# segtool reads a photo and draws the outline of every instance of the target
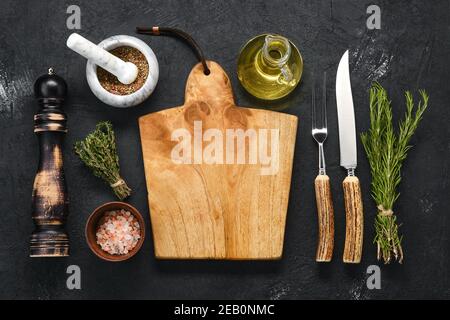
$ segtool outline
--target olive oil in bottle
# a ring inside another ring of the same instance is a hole
[[[245,89],[251,94],[259,99],[268,100],[275,100],[284,97],[294,90],[300,81],[303,69],[303,61],[300,53],[294,44],[284,37],[278,35],[264,34],[251,39],[242,49],[238,60],[238,78]]]

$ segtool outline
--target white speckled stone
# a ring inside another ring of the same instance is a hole
[[[149,67],[149,74],[143,86],[137,91],[128,95],[116,95],[109,92],[101,86],[97,76],[97,65],[91,61],[88,61],[86,68],[86,75],[88,83],[95,96],[106,104],[116,107],[123,108],[134,106],[140,104],[150,96],[154,89],[158,81],[159,75],[159,67],[157,59],[152,49],[140,39],[131,36],[123,35],[117,35],[106,39],[99,43],[98,46],[108,51],[109,51],[121,46],[129,46],[137,49],[146,57]]]
[[[84,57],[90,61],[106,70],[116,76],[121,83],[126,84],[130,84],[134,82],[138,73],[138,68],[133,63],[124,61],[78,34],[74,33],[69,36],[66,44],[71,49]]]

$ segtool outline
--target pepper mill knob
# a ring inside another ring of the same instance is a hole
[[[62,103],[67,95],[67,85],[64,79],[55,74],[51,67],[48,73],[38,78],[34,85],[35,96],[39,105],[38,113],[34,117],[34,131],[38,137],[40,154],[38,170],[35,177],[32,196],[32,216],[35,227],[30,239],[30,257],[61,257],[69,255],[69,239],[65,229],[65,224],[68,214],[68,198],[63,165],[63,140],[67,130],[66,123],[67,119],[62,107]]]
[[[49,68],[48,73],[41,76],[37,79],[34,85],[34,93],[39,105],[39,112],[34,116],[35,124],[35,132],[54,131],[67,132],[66,123],[66,116],[63,111],[63,106],[62,104],[67,95],[67,84],[63,78],[55,74],[53,68]]]
[[[67,85],[64,79],[54,73],[54,69],[50,67],[47,74],[43,75],[37,79],[34,85],[34,91],[36,99],[40,100],[51,99],[62,101],[66,98],[67,92]]]

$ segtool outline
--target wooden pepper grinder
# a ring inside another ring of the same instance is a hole
[[[32,197],[32,217],[36,227],[31,236],[30,243],[30,257],[61,257],[69,255],[69,239],[64,227],[68,213],[68,201],[67,190],[63,168],[62,144],[64,136],[67,131],[66,122],[66,116],[62,109],[62,105],[67,93],[67,85],[64,79],[53,73],[53,68],[49,68],[48,73],[38,78],[34,85],[34,92],[39,105],[39,111],[34,117],[34,131],[38,137],[40,150],[40,156],[38,169],[34,182]]]

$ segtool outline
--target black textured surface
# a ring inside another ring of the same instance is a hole
[[[237,81],[235,64],[240,47],[249,38],[266,31],[286,35],[301,49],[305,62],[303,82],[288,99],[271,105],[300,118],[285,239],[284,258],[279,262],[156,261],[150,231],[141,252],[130,261],[116,264],[101,261],[92,254],[85,243],[84,228],[87,217],[95,207],[114,198],[106,186],[83,166],[71,150],[73,142],[85,136],[101,120],[112,120],[116,131],[123,175],[135,191],[129,201],[143,213],[150,229],[146,191],[137,122],[139,115],[182,104],[185,80],[196,59],[188,47],[175,39],[138,36],[153,47],[160,64],[160,78],[156,91],[145,103],[132,109],[120,110],[102,104],[89,90],[85,76],[85,60],[66,48],[65,41],[71,31],[66,28],[67,6],[75,1],[25,1],[3,0],[0,6],[0,298],[70,299],[97,298],[266,298],[274,299],[313,298],[371,299],[376,298],[450,298],[449,265],[449,133],[450,110],[449,105],[450,1],[375,1],[382,9],[382,30],[369,31],[366,27],[366,8],[372,1],[155,1],[76,1],[81,8],[82,28],[79,32],[95,42],[116,34],[133,34],[136,26],[162,25],[178,27],[191,33],[202,47],[207,57],[220,63],[230,75],[238,105],[267,106],[247,96]],[[359,143],[358,150],[358,174],[361,179],[366,217],[363,262],[358,266],[345,265],[341,262],[345,224],[341,182],[346,174],[339,166],[337,126],[334,93],[334,79],[339,58],[347,48],[351,49],[351,67],[358,132],[368,128],[368,89],[371,81],[378,80],[387,88],[393,101],[396,120],[402,114],[404,105],[403,90],[423,88],[429,91],[431,105],[413,141],[414,146],[404,166],[400,199],[395,208],[403,225],[405,260],[404,265],[382,266],[382,290],[367,290],[366,283],[366,267],[376,263],[375,248],[372,242],[375,207],[370,197],[368,164]],[[50,65],[67,80],[69,88],[69,98],[66,104],[69,131],[65,146],[65,167],[70,199],[70,217],[67,225],[71,239],[71,257],[62,259],[28,259],[29,236],[32,229],[30,210],[31,191],[38,159],[37,140],[33,133],[33,116],[37,109],[32,89],[35,79],[46,71]],[[335,256],[331,264],[321,265],[314,262],[317,231],[313,187],[317,161],[317,149],[310,135],[310,104],[311,72],[314,67],[329,74],[329,137],[325,148],[336,213],[336,237]],[[82,290],[66,290],[66,267],[72,264],[80,265],[82,272]]]

